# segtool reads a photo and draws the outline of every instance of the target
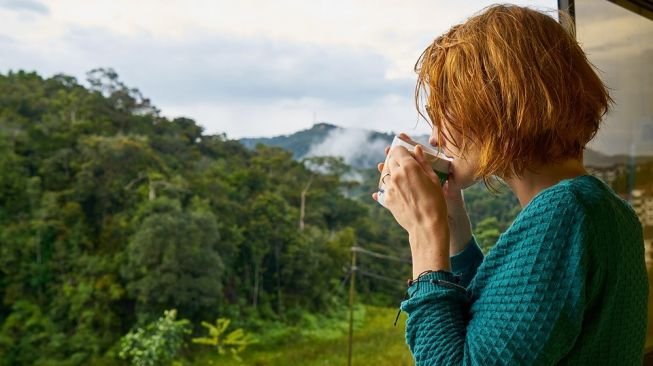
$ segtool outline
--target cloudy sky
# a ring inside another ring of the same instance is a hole
[[[384,131],[414,130],[418,118],[412,100],[415,78],[412,69],[419,54],[435,37],[491,3],[486,1],[412,0],[274,0],[203,1],[183,0],[123,0],[101,1],[77,0],[0,0],[0,73],[19,69],[34,70],[45,76],[61,73],[72,75],[84,82],[86,71],[98,67],[113,67],[127,85],[138,88],[168,116],[187,116],[193,118],[210,133],[226,133],[230,138],[279,135],[310,127],[316,121],[326,121],[343,126],[353,126]],[[556,8],[557,0],[514,1],[543,10]],[[421,133],[427,131],[423,121],[416,130]]]
[[[45,76],[61,73],[73,75],[83,82],[87,71],[97,67],[113,67],[127,85],[139,88],[167,117],[188,116],[204,126],[207,133],[225,133],[231,138],[280,135],[310,127],[315,122],[325,121],[342,126],[388,131],[404,131],[416,134],[428,133],[426,123],[418,121],[412,98],[415,79],[413,66],[420,53],[435,37],[494,1],[409,0],[242,0],[234,1],[166,0],[123,0],[101,1],[79,0],[0,0],[0,73],[19,69],[34,70]],[[593,147],[608,153],[628,152],[634,140],[638,150],[653,150],[653,42],[653,22],[606,1],[576,0],[578,39],[612,90],[618,104],[593,143]],[[544,11],[555,9],[558,0],[513,1]]]
[[[599,74],[606,83],[615,102],[612,112],[606,118],[595,139],[590,143],[589,147],[610,154],[628,154],[632,151],[638,155],[653,155],[653,21],[633,13],[607,1],[587,0],[576,0],[577,37],[589,58],[599,70]]]

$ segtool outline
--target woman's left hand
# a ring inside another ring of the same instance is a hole
[[[439,178],[426,160],[421,146],[415,147],[415,157],[404,147],[398,146],[390,150],[383,170],[390,174],[385,180],[384,197],[384,206],[390,210],[395,219],[409,234],[411,248],[413,259],[413,270],[414,276],[428,269],[436,270],[441,269],[450,270],[449,251],[449,232],[446,202],[444,198]]]

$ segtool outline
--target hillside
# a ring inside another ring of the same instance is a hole
[[[378,162],[384,160],[384,148],[391,144],[394,134],[354,128],[345,128],[327,123],[317,123],[308,129],[299,131],[292,134],[266,138],[245,138],[238,140],[246,147],[252,149],[259,143],[270,146],[280,147],[292,152],[295,159],[299,159],[310,156],[341,156],[346,163],[356,169],[366,169],[375,167]],[[413,137],[419,141],[425,142],[429,139],[427,135]]]
[[[175,309],[180,332],[189,344],[185,356],[202,352],[204,346],[190,344],[191,338],[203,335],[202,321],[213,323],[219,317],[232,319],[232,326],[266,338],[269,321],[292,328],[314,314],[333,314],[347,304],[346,282],[351,246],[356,245],[389,256],[410,257],[406,234],[373,199],[353,200],[342,194],[343,184],[338,172],[318,173],[309,170],[284,149],[261,146],[252,151],[222,135],[208,135],[190,118],[165,119],[137,89],[124,85],[114,71],[99,69],[88,73],[88,85],[62,74],[46,79],[35,73],[23,72],[0,74],[0,238],[0,365],[98,365],[126,364],[118,355],[142,355],[150,339],[171,339],[151,332],[162,330],[157,324],[166,310]],[[405,287],[401,280],[390,284],[362,276],[356,279],[358,301],[379,306],[395,306]],[[408,264],[390,266],[371,257],[359,259],[358,266],[368,272],[399,279],[411,272]],[[301,191],[306,191],[305,214],[300,215]],[[174,354],[179,346],[161,345]],[[187,326],[192,333],[181,332]]]
[[[339,127],[328,123],[317,123],[309,129],[298,131],[288,135],[281,135],[273,137],[251,138],[243,138],[239,140],[245,147],[253,150],[258,143],[270,146],[275,146],[283,148],[292,152],[295,158],[300,158],[306,155],[312,146],[320,143],[325,140],[332,131],[339,129]]]

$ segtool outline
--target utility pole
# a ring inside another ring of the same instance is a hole
[[[352,356],[353,334],[353,310],[355,287],[356,255],[356,251],[354,247],[351,248],[352,256],[350,280],[349,301],[350,318],[349,331],[349,345],[348,362],[348,366],[352,366]]]
[[[301,191],[300,202],[300,212],[299,227],[299,231],[303,231],[304,229],[305,206],[305,202],[307,193],[312,183],[314,177],[312,174],[305,188]]]

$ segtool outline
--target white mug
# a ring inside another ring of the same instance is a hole
[[[417,145],[422,146],[425,157],[432,167],[434,171],[440,179],[441,186],[448,178],[450,166],[452,158],[448,157],[443,153],[432,148],[418,143],[411,140],[406,140],[396,135],[392,141],[391,148],[398,146],[403,146],[412,154],[414,154],[414,150]],[[377,202],[385,207],[384,202],[385,186],[383,179],[387,174],[385,170],[381,174],[379,182],[377,197]],[[387,156],[385,162],[387,165]]]

